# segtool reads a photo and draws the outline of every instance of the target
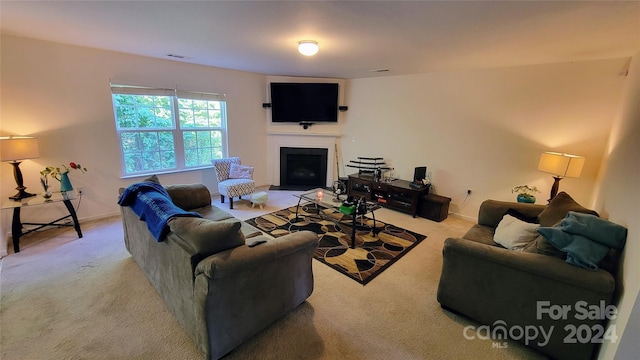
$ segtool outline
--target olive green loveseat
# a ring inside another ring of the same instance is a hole
[[[560,252],[540,236],[519,251],[507,249],[493,242],[496,229],[505,214],[510,213],[538,222],[540,226],[552,227],[564,218],[569,211],[598,214],[579,205],[565,193],[560,193],[548,206],[488,200],[481,204],[477,223],[461,238],[449,238],[445,240],[443,251],[443,266],[436,299],[445,308],[464,315],[492,329],[490,340],[503,347],[507,339],[517,340],[557,359],[591,359],[597,352],[598,344],[608,327],[608,314],[593,314],[594,309],[614,309],[616,289],[616,277],[619,251],[611,249],[600,263],[596,272],[567,263]],[[520,330],[529,332],[521,335]]]

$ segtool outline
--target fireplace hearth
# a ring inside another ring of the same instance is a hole
[[[325,187],[327,173],[328,151],[326,148],[308,148],[280,147],[280,189],[293,190],[310,189],[316,187]]]

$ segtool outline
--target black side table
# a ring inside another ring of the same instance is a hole
[[[60,227],[67,226],[73,226],[78,234],[79,239],[83,237],[79,222],[75,210],[71,201],[77,198],[81,199],[81,194],[77,195],[72,191],[62,193],[58,192],[54,193],[50,199],[45,199],[41,196],[37,196],[23,199],[18,201],[8,199],[2,203],[2,210],[9,209],[13,209],[12,226],[12,236],[14,252],[16,253],[20,252],[19,243],[21,237],[32,232],[48,226]],[[51,204],[61,202],[63,203],[70,214],[47,223],[40,223],[22,222],[21,217],[21,209],[25,207]],[[34,225],[38,227],[23,231],[23,225]],[[62,221],[71,217],[73,224]]]

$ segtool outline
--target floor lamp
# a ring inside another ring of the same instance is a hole
[[[551,190],[549,202],[557,195],[559,187],[560,180],[566,177],[574,177],[576,178],[580,176],[585,161],[585,157],[562,153],[552,152],[546,152],[541,155],[537,170],[552,174],[554,179],[554,183]]]
[[[0,161],[5,162],[9,162],[13,167],[14,176],[17,186],[18,193],[10,197],[10,199],[18,201],[25,198],[31,197],[36,195],[26,192],[26,188],[23,183],[23,178],[22,173],[19,167],[21,160],[39,158],[37,139],[32,137],[16,136],[11,136],[9,137],[0,137]]]

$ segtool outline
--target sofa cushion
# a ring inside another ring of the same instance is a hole
[[[539,234],[534,240],[524,247],[519,250],[530,253],[534,253],[551,256],[557,257],[562,259],[566,259],[566,253],[558,249],[552,244],[543,236]]]
[[[541,225],[528,223],[518,219],[510,215],[505,215],[498,225],[494,235],[494,241],[508,249],[512,249],[512,250],[524,247],[534,240],[535,240],[538,235],[537,231],[540,226]]]
[[[161,184],[158,177],[154,174],[144,179],[143,182],[151,182],[159,184]]]
[[[211,205],[211,195],[207,187],[202,184],[182,184],[178,185],[169,185],[165,186],[173,202],[182,209],[189,210]]]
[[[215,221],[231,220],[235,219],[230,213],[214,205],[211,205],[200,208],[195,209],[193,210],[200,213],[204,218]]]
[[[205,257],[219,252],[245,244],[245,238],[241,231],[241,223],[239,220],[227,221],[213,221],[208,219],[198,218],[174,218],[169,221],[169,226],[172,232],[191,244],[195,248],[197,252]]]
[[[495,246],[497,244],[493,240],[495,229],[491,227],[482,225],[475,224],[464,234],[463,238],[465,239],[484,244]]]
[[[543,227],[549,227],[553,226],[562,220],[566,216],[569,211],[584,213],[599,216],[597,212],[584,207],[579,204],[565,192],[560,192],[553,198],[549,204],[538,216],[539,223]]]
[[[171,198],[171,201],[177,206],[184,210],[190,210],[206,206],[211,204],[211,196],[207,187],[202,184],[181,184],[179,185],[170,185],[164,186]],[[162,185],[158,177],[154,174],[144,179],[143,182],[150,182]]]
[[[530,216],[526,214],[512,208],[510,208],[506,211],[505,215],[509,215],[515,218],[524,222],[535,224],[539,223],[538,222],[538,217],[536,216]]]
[[[529,221],[523,218],[535,218],[548,206],[539,204],[521,203],[503,201],[489,200],[484,200],[480,206],[478,217],[478,224],[495,228],[502,219],[503,216],[508,213],[513,216],[518,218],[519,216],[524,217],[520,220]],[[520,214],[516,217],[516,212]]]

